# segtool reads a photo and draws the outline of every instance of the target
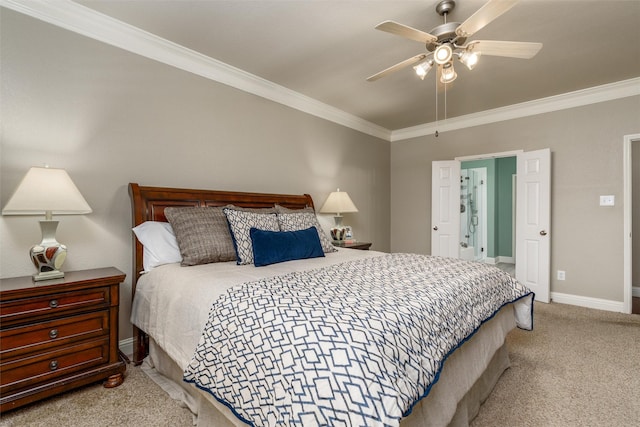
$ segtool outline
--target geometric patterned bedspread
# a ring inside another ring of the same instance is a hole
[[[532,293],[504,272],[490,265],[456,259],[410,254],[388,254],[308,271],[296,272],[235,286],[215,302],[192,361],[184,372],[184,380],[210,393],[246,423],[257,426],[397,426],[419,400],[426,396],[437,379],[447,357],[503,306],[510,303],[532,304],[533,298],[522,299]],[[530,319],[524,319],[526,329],[533,326]]]

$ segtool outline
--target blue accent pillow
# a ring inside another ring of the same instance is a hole
[[[292,260],[321,257],[325,257],[320,241],[316,227],[311,227],[307,229],[295,231],[270,231],[253,228],[250,229],[250,237],[252,242],[254,263],[256,267]]]

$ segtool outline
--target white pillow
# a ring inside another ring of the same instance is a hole
[[[182,258],[177,241],[172,228],[170,224],[166,222],[152,221],[146,221],[132,229],[136,236],[143,246],[143,266],[145,273],[160,265],[171,263],[181,262]]]

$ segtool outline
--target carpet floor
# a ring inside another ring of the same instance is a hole
[[[615,426],[640,426],[640,315],[628,315],[553,303],[543,304],[535,303],[534,332],[513,330],[507,338],[512,365],[504,374],[472,423],[471,427],[524,426],[540,427]],[[66,425],[77,427],[110,426],[166,426],[185,427],[193,425],[191,413],[169,397],[137,367],[128,364],[125,382],[117,388],[107,389],[98,384],[85,387],[2,415],[0,421],[1,427]]]

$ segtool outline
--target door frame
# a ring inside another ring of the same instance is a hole
[[[472,155],[455,157],[454,160],[457,160],[461,162],[467,161],[480,160],[509,157],[517,157],[517,155],[526,152],[522,149],[517,150],[502,152],[492,153],[486,154]]]
[[[522,149],[517,150],[475,155],[471,155],[455,157],[454,160],[459,161],[460,163],[468,161],[480,160],[497,159],[495,158],[517,157],[526,151]],[[515,216],[516,215],[515,208],[515,197],[513,198],[512,213],[513,217],[512,228],[512,255],[514,263],[516,258],[516,239]],[[515,196],[516,192],[515,185],[512,190],[512,196]],[[499,257],[495,257],[496,263],[500,262]],[[512,178],[512,183],[515,183],[515,174]],[[485,248],[487,242],[485,239]]]
[[[623,139],[623,201],[624,211],[623,218],[624,226],[623,224],[624,259],[623,263],[624,267],[624,279],[623,308],[624,312],[630,314],[632,310],[633,285],[632,280],[632,185],[632,143],[640,144],[640,133],[636,134],[625,135]]]

